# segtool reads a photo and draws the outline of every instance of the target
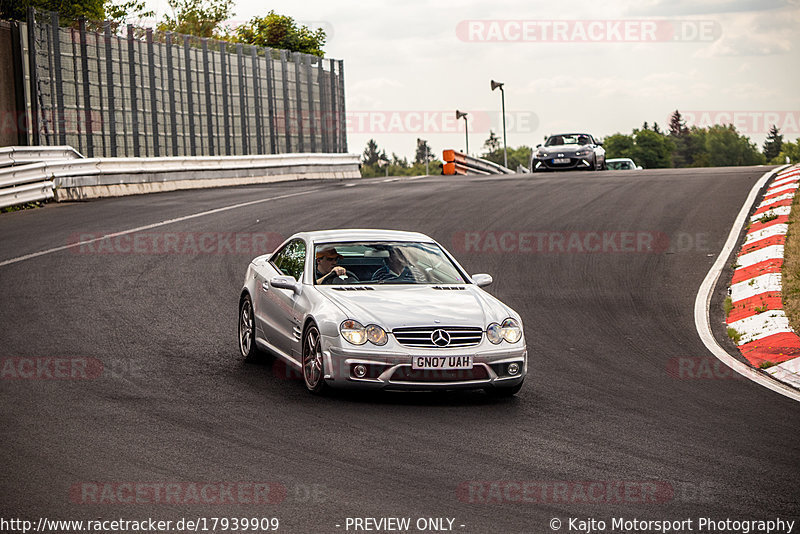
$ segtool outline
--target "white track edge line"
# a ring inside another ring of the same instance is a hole
[[[318,191],[319,187],[310,190],[270,197],[222,207],[204,211],[138,227],[113,233],[107,234],[103,236],[32,253],[0,262],[0,267],[20,262],[41,256],[89,244],[102,240],[142,231],[204,216],[261,203],[309,194]]]
[[[718,343],[713,335],[710,324],[710,304],[713,291],[727,260],[737,243],[739,235],[751,208],[754,204],[760,191],[770,178],[789,166],[765,172],[752,188],[733,224],[731,231],[720,253],[700,286],[695,302],[694,311],[696,328],[701,339],[709,351],[723,363],[736,372],[748,379],[776,392],[794,400],[800,401],[800,392],[773,379],[768,377],[732,356],[722,347]]]

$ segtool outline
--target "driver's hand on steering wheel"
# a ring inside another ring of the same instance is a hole
[[[335,275],[338,276],[345,276],[346,274],[346,270],[344,267],[340,266],[334,266],[332,270]]]

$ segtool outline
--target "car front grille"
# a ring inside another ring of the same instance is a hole
[[[484,366],[476,366],[471,369],[453,370],[417,370],[413,369],[409,366],[404,366],[397,369],[390,378],[390,381],[401,382],[453,382],[466,381],[485,380],[490,377]]]
[[[467,347],[479,344],[483,335],[482,329],[478,327],[413,327],[409,328],[398,328],[393,330],[392,333],[401,345],[412,347],[437,348]],[[450,339],[449,345],[439,345],[434,342],[432,335],[436,330],[441,330],[447,333]]]

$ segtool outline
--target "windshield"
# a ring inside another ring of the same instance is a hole
[[[320,244],[315,247],[315,284],[335,285],[348,284],[466,284],[465,279],[459,270],[437,244],[430,243],[388,242],[357,242]]]
[[[551,136],[546,142],[544,146],[567,145],[585,145],[590,144],[591,138],[586,134],[562,134],[560,135]]]

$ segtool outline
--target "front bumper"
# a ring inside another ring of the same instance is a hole
[[[563,158],[565,159],[569,159],[569,163],[554,163],[554,158],[549,158],[545,159],[541,158],[534,158],[531,171],[532,172],[568,170],[590,170],[594,168],[593,158],[589,155],[584,157],[577,157]]]
[[[323,345],[326,370],[325,378],[328,385],[341,388],[403,390],[472,389],[483,389],[495,387],[512,387],[521,383],[527,374],[527,351],[524,343],[487,347],[488,342],[484,341],[477,346],[457,349],[416,349],[394,345],[392,350],[382,350],[382,346],[346,347],[334,343]],[[412,356],[473,356],[473,370],[412,370]],[[359,364],[365,365],[369,371],[362,379],[355,376],[353,367]],[[509,375],[508,368],[509,363],[518,363],[520,370],[516,375]]]

